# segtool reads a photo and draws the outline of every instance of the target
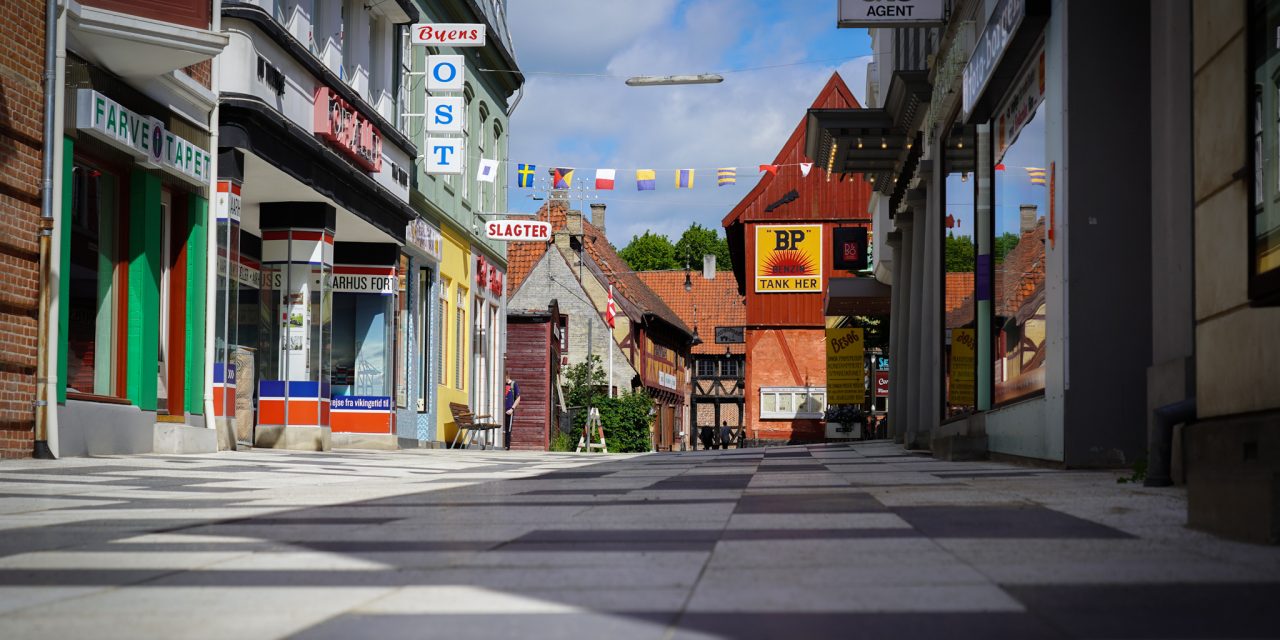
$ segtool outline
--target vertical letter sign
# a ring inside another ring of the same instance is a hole
[[[464,76],[465,66],[462,55],[429,55],[427,59],[427,88],[428,92],[453,91],[463,91],[465,78]]]
[[[866,398],[865,385],[863,328],[835,328],[826,330],[827,390],[829,404],[863,404]]]

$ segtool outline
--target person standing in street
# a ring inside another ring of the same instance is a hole
[[[505,412],[503,420],[504,449],[510,450],[511,442],[511,431],[514,413],[520,402],[521,398],[519,386],[508,373],[505,383],[505,393],[504,404]]]

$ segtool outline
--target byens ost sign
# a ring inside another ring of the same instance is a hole
[[[332,145],[368,172],[377,173],[382,169],[382,134],[368,119],[329,87],[319,87],[316,91],[313,124],[313,131]]]
[[[493,240],[549,242],[552,235],[552,226],[547,222],[523,220],[493,220],[486,223],[486,238]]]
[[[944,0],[840,0],[838,11],[838,27],[844,28],[867,27],[922,26],[943,24],[945,20]]]
[[[483,47],[486,43],[486,24],[452,23],[418,23],[413,25],[411,31],[413,45],[464,47]]]
[[[206,186],[211,176],[211,154],[193,143],[166,130],[163,123],[157,118],[133,112],[95,90],[81,88],[77,93],[77,129],[100,139],[132,155],[144,166],[164,170],[200,187]]]

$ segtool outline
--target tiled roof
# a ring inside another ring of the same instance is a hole
[[[692,328],[686,325],[678,314],[665,303],[663,298],[658,295],[643,282],[624,260],[617,255],[603,232],[584,219],[583,224],[586,252],[599,267],[609,281],[622,296],[638,307],[640,312],[659,317],[687,335],[692,336]]]
[[[662,319],[687,335],[692,335],[692,329],[683,322],[678,314],[665,304],[662,298],[653,292],[612,249],[605,234],[584,218],[583,227],[585,252],[622,297],[639,313],[652,315]],[[550,247],[550,243],[538,242],[509,242],[508,247],[508,271],[507,276],[508,298],[512,297]],[[537,213],[535,219],[548,222],[552,225],[553,233],[563,231],[566,227],[569,208],[564,200],[552,199],[542,206]],[[624,312],[628,311],[627,305],[621,305]]]
[[[696,327],[703,342],[691,349],[694,354],[723,354],[727,345],[733,354],[745,354],[745,344],[720,345],[714,342],[715,327],[740,327],[744,325],[746,316],[743,296],[739,295],[736,282],[730,272],[724,271],[718,272],[713,280],[704,279],[702,271],[690,272],[691,291],[684,291],[685,271],[681,270],[643,271],[637,273],[640,279],[675,311],[687,325]]]
[[[944,313],[948,313],[960,306],[965,298],[973,294],[974,290],[974,272],[947,272],[946,276]]]
[[[544,255],[549,245],[547,242],[507,242],[507,298],[511,299],[537,263]],[[565,201],[553,200],[543,205],[536,214],[536,220],[550,222],[555,230],[564,228],[567,207]]]
[[[1045,278],[1045,249],[1043,239],[1045,235],[1045,220],[1040,218],[1035,227],[1021,234],[1019,242],[1005,257],[1002,263],[995,267],[995,314],[1004,317],[1028,317],[1035,309],[1022,309],[1030,302],[1034,302],[1038,294],[1043,290]]]

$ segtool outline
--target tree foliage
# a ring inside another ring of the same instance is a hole
[[[689,268],[699,270],[702,265],[703,256],[708,254],[716,256],[716,270],[725,271],[732,269],[727,241],[716,229],[703,227],[695,222],[683,233],[675,245],[675,256],[677,261],[688,260]]]
[[[655,234],[646,231],[642,236],[633,236],[630,243],[617,254],[635,271],[676,269],[683,267],[677,263],[675,256],[675,247],[665,235]]]
[[[973,272],[975,267],[974,252],[974,245],[970,236],[962,236],[958,237],[948,236],[944,240],[944,253],[945,271],[950,272]]]
[[[1021,239],[1019,235],[1011,232],[1007,232],[995,238],[994,243],[994,260],[996,264],[1002,263],[1009,252],[1018,245]]]
[[[567,405],[576,409],[573,420],[574,431],[572,437],[575,443],[585,424],[590,406],[598,408],[610,452],[647,452],[652,449],[650,433],[652,418],[649,413],[654,403],[644,391],[625,392],[616,398],[609,398],[606,392],[606,373],[601,365],[599,356],[588,356],[587,361],[568,367],[565,371],[566,387],[565,392]]]

